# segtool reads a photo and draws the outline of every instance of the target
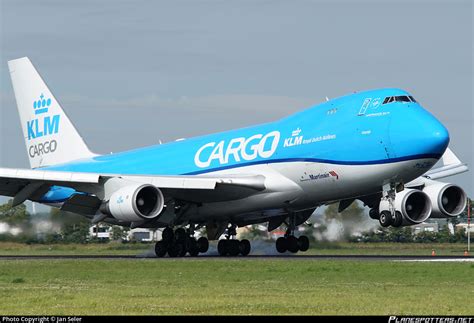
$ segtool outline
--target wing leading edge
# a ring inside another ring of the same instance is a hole
[[[265,190],[265,176],[259,175],[202,176],[152,176],[109,174],[85,173],[54,171],[20,169],[0,168],[0,195],[14,197],[13,205],[18,205],[27,200],[38,201],[54,186],[66,187],[82,193],[72,195],[69,200],[65,202],[64,208],[70,211],[82,209],[82,214],[89,213],[98,208],[97,202],[104,198],[104,185],[109,179],[119,178],[127,181],[150,184],[160,188],[167,199],[178,199],[184,201],[197,203],[233,200],[243,198],[261,191]],[[93,195],[95,200],[90,198],[87,194]]]

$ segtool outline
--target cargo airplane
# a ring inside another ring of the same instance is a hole
[[[7,62],[10,72],[31,169],[0,168],[0,195],[12,197],[14,206],[29,200],[83,215],[95,223],[103,222],[127,227],[162,228],[162,240],[156,243],[155,250],[157,257],[195,255],[208,251],[209,240],[219,240],[218,251],[221,255],[247,255],[251,250],[250,241],[236,239],[236,228],[253,224],[267,223],[269,232],[283,225],[287,232],[275,242],[279,253],[306,251],[310,245],[307,236],[295,236],[296,228],[305,223],[319,206],[338,202],[340,213],[357,199],[370,208],[369,216],[385,227],[397,227],[418,224],[430,218],[453,217],[463,213],[467,198],[463,188],[436,180],[469,170],[448,147],[449,137],[447,129],[405,90],[391,88],[366,91],[335,98],[275,121],[245,128],[191,138],[113,154],[99,155],[91,152],[58,102],[28,58],[24,57]],[[196,240],[196,229],[205,228],[205,235]]]

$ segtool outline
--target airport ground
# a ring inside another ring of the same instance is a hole
[[[434,249],[436,256],[463,256],[467,246],[466,244],[456,243],[362,243],[337,242],[326,242],[322,243],[312,243],[310,249],[306,252],[297,255],[391,255],[407,256],[411,255],[422,256],[431,256]],[[5,242],[0,242],[0,256],[5,255],[115,255],[122,255],[153,256],[153,244],[149,243],[119,243],[113,242],[101,244],[28,244]],[[273,242],[256,241],[252,241],[252,248],[251,255],[272,255],[277,254]],[[211,242],[211,247],[208,254],[216,253],[215,243]],[[474,249],[471,254],[474,255]]]
[[[425,262],[376,259],[369,261],[360,260],[307,258],[293,256],[285,258],[239,258],[170,258],[87,259],[23,259],[5,258],[0,260],[0,314],[84,315],[89,314],[109,315],[158,314],[342,314],[470,315],[474,314],[469,300],[474,290],[473,276],[474,262]],[[48,255],[145,255],[150,245],[125,245],[129,248],[118,249],[118,245],[77,245],[28,246],[0,243],[0,254]],[[347,254],[385,254],[412,255],[431,252],[432,245],[372,244],[357,249],[353,244],[339,243],[311,249],[310,254],[342,255]],[[462,245],[438,245],[438,254],[461,256]]]

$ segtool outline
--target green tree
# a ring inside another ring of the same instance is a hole
[[[12,198],[7,203],[0,205],[0,222],[4,222],[10,225],[21,226],[27,225],[30,219],[30,214],[27,212],[25,204],[21,204],[12,208]]]
[[[113,227],[112,225],[112,234],[111,236],[112,240],[119,241],[126,239],[128,231],[129,230],[125,230],[123,227],[114,225]]]
[[[87,243],[89,239],[89,223],[81,222],[83,223],[73,224],[66,224],[62,230],[62,239],[64,242],[71,243]]]

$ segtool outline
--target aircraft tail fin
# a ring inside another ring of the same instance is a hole
[[[8,61],[9,69],[14,91],[30,164],[31,168],[36,168],[60,164],[79,159],[96,156],[89,149],[61,107],[59,103],[49,89],[31,62],[27,57]]]

